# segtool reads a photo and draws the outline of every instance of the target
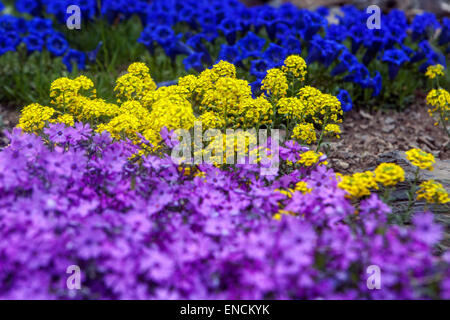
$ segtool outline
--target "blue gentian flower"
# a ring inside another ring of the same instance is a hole
[[[282,65],[287,55],[287,50],[280,46],[273,43],[272,42],[264,52],[262,56],[263,59],[267,61],[273,67],[278,67]]]
[[[440,25],[434,13],[426,13],[421,14],[415,17],[411,25],[412,33],[412,40],[419,41],[428,38],[434,34],[434,31],[440,28]]]
[[[103,43],[101,40],[97,45],[95,49],[86,53],[87,58],[89,63],[95,63],[95,62],[97,58],[98,53],[103,44]]]
[[[197,72],[201,72],[204,68],[203,63],[203,59],[204,53],[202,52],[194,52],[184,59],[183,62],[186,71],[188,71],[192,69],[196,70]]]
[[[330,9],[324,6],[321,6],[316,9],[316,11],[317,13],[322,16],[325,17],[329,16],[330,12]]]
[[[13,32],[9,32],[7,33],[0,33],[0,57],[4,54],[9,51],[15,51],[17,46],[21,41],[20,37],[17,33]]]
[[[22,39],[24,40],[23,41],[26,45],[27,49],[29,52],[38,51],[42,51],[44,45],[44,41],[42,37],[41,36],[37,34],[32,33]]]
[[[376,71],[376,73],[373,79],[371,79],[370,86],[373,90],[373,92],[372,97],[376,97],[380,95],[382,87],[382,78],[380,72]]]
[[[0,1],[0,12],[3,11],[4,7],[3,3]]]
[[[450,43],[450,18],[444,18],[443,21],[443,26],[439,39],[439,45],[441,45],[442,46],[447,44]]]
[[[345,90],[341,89],[338,94],[337,97],[341,103],[342,110],[345,112],[347,112],[351,110],[353,105],[351,97],[349,93]]]
[[[32,0],[18,0],[15,3],[16,10],[22,13],[26,13],[34,16],[39,15],[41,7],[40,5],[40,1]]]
[[[334,76],[347,72],[354,66],[358,64],[359,64],[358,60],[355,55],[354,55],[346,49],[345,48],[341,55],[337,58],[339,62],[336,66],[331,72],[331,75]]]
[[[238,30],[238,21],[237,23],[235,19],[228,18],[230,19],[224,19],[220,24],[218,27],[218,31],[219,29],[224,35],[228,43],[228,44],[233,45],[236,41],[236,33]]]
[[[294,36],[289,36],[287,37],[283,37],[280,43],[281,46],[287,50],[288,55],[290,55],[295,54],[300,55],[302,51],[301,44],[301,42]]]
[[[65,54],[69,47],[68,43],[62,34],[58,33],[52,33],[47,39],[46,41],[47,49],[49,52],[55,56],[61,56]]]
[[[231,46],[223,44],[219,53],[218,60],[222,60],[227,61],[234,64],[238,64],[240,61],[240,52],[236,45]]]
[[[237,43],[237,47],[241,50],[242,54],[241,59],[244,59],[250,57],[259,57],[264,46],[266,42],[266,40],[257,36],[253,32],[249,32],[244,38],[240,39]]]
[[[258,59],[251,61],[251,63],[250,74],[254,76],[258,79],[260,80],[264,78],[266,76],[267,70],[272,68],[272,67],[271,63],[264,59]]]
[[[389,66],[389,76],[391,80],[395,79],[398,73],[401,66],[405,63],[410,61],[410,58],[403,51],[403,50],[396,49],[392,49],[384,52],[384,54],[381,61],[388,62]]]
[[[72,72],[74,62],[77,66],[78,70],[85,70],[86,54],[78,50],[70,49],[63,58],[63,62],[66,66],[69,72]]]
[[[36,18],[31,19],[33,20],[28,21],[27,26],[29,34],[30,33],[34,33],[39,35],[42,37],[44,37],[48,35],[52,32],[53,32],[52,26],[52,22],[50,19]]]

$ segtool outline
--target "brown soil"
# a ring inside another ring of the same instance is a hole
[[[392,151],[406,151],[412,148],[419,148],[431,153],[437,158],[443,160],[450,159],[450,151],[449,147],[450,139],[443,131],[441,127],[434,126],[435,120],[429,116],[424,102],[412,106],[406,110],[399,112],[392,110],[381,110],[374,112],[359,110],[353,110],[346,114],[342,126],[342,135],[340,140],[330,144],[329,157],[331,166],[339,172],[347,174],[367,170],[376,166],[379,155]],[[418,96],[417,101],[425,101],[425,99]]]

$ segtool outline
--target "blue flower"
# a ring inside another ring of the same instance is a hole
[[[154,40],[159,43],[162,47],[168,46],[171,42],[179,40],[177,38],[177,37],[172,29],[168,26],[161,25],[163,26],[157,26],[152,30],[151,34]]]
[[[47,39],[46,43],[48,51],[55,56],[62,56],[67,51],[69,47],[68,43],[62,34],[56,33],[52,33]]]
[[[382,58],[382,61],[387,62],[388,62],[389,66],[389,76],[392,81],[393,78],[394,80],[397,75],[401,66],[405,63],[410,61],[410,58],[403,51],[403,50],[396,49],[392,49],[390,50],[386,50]]]
[[[227,61],[234,64],[238,64],[240,61],[240,52],[236,45],[231,46],[223,44],[219,53],[218,60],[222,60]]]
[[[39,15],[40,11],[40,1],[30,0],[17,0],[15,3],[16,10],[22,13],[26,13],[32,15]]]
[[[3,3],[0,1],[0,12],[3,11],[4,7]]]
[[[347,112],[351,110],[353,105],[352,102],[352,100],[350,94],[345,90],[341,89],[338,94],[337,97],[341,103],[342,110],[345,112]]]
[[[251,63],[250,74],[256,77],[256,78],[260,80],[264,78],[266,74],[268,69],[272,67],[270,63],[266,60],[262,59],[258,59],[256,60],[252,60]]]
[[[430,37],[435,33],[433,32],[441,27],[436,17],[433,13],[425,13],[416,16],[413,21],[411,26],[412,32],[412,40],[419,41]]]
[[[98,53],[103,44],[103,43],[101,40],[97,45],[95,49],[86,53],[87,58],[90,64],[91,63],[95,63],[95,62],[97,58]]]
[[[341,55],[338,58],[339,63],[336,66],[331,72],[331,75],[334,76],[347,72],[354,66],[358,64],[359,63],[357,58],[351,53],[347,50],[345,49]]]
[[[42,37],[44,37],[53,32],[52,26],[52,22],[50,19],[36,18],[31,19],[33,20],[28,21],[27,25],[28,31],[29,33],[33,33],[38,34]]]
[[[188,71],[192,69],[196,70],[197,72],[201,72],[204,68],[203,63],[203,59],[204,53],[202,52],[194,52],[184,59],[183,62],[186,71]]]
[[[244,38],[240,39],[237,43],[237,47],[241,50],[242,54],[241,59],[245,59],[249,57],[259,57],[264,46],[266,42],[266,40],[257,36],[252,32],[249,32]]]
[[[20,34],[26,33],[27,31],[27,27],[26,20],[21,18],[19,18],[9,15],[1,15],[0,18],[0,34],[3,33],[12,32]]]
[[[355,83],[359,85],[364,89],[370,87],[372,80],[370,77],[370,74],[367,68],[367,67],[362,64],[356,64],[352,66],[351,67],[349,71],[349,75],[345,76],[343,80],[347,82],[351,82]]]
[[[0,34],[0,56],[4,54],[9,51],[15,51],[17,46],[21,41],[20,37],[17,33],[13,32],[8,32],[6,33]]]
[[[330,13],[330,9],[324,6],[321,6],[316,9],[316,11],[317,13],[324,17],[327,17]]]
[[[23,41],[26,45],[27,49],[29,52],[38,51],[42,51],[42,49],[44,45],[44,41],[42,37],[36,34],[32,34],[34,33],[30,34],[27,37],[23,38]]]
[[[294,36],[289,36],[287,37],[283,37],[281,41],[280,45],[287,50],[288,54],[288,55],[295,54],[300,55],[302,51],[301,44],[301,42]]]
[[[439,45],[441,45],[442,46],[447,44],[450,43],[450,18],[444,18],[443,21],[443,26],[439,39]]]
[[[263,59],[269,62],[269,64],[273,67],[278,67],[282,65],[287,55],[287,50],[280,46],[273,43],[272,42],[264,52],[262,56]]]
[[[66,66],[69,72],[72,72],[74,62],[77,66],[78,70],[85,70],[86,54],[78,50],[70,49],[63,58],[62,60],[63,62]]]
[[[382,79],[381,75],[377,70],[375,76],[373,79],[371,79],[369,87],[370,87],[374,90],[373,91],[372,97],[376,97],[380,95],[382,87]]]

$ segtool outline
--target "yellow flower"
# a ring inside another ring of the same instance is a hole
[[[348,192],[348,198],[360,198],[365,196],[369,196],[371,193],[370,189],[378,189],[378,186],[375,180],[375,175],[372,171],[367,171],[362,173],[356,173],[352,175],[347,175],[343,176],[339,174],[337,175],[338,179],[338,187]]]
[[[339,125],[335,124],[327,124],[324,129],[324,133],[327,135],[334,135],[338,138],[340,138],[340,135],[339,135],[341,132]]]
[[[292,138],[303,141],[308,144],[310,144],[314,142],[316,142],[317,138],[315,129],[313,124],[309,123],[301,123],[296,126],[293,130]]]
[[[426,72],[425,75],[426,76],[430,79],[434,79],[438,76],[444,76],[444,66],[440,65],[442,64],[438,64],[436,65],[430,66],[428,67]]]
[[[299,181],[296,185],[295,187],[295,191],[298,191],[304,194],[309,193],[312,191],[312,188],[308,188],[308,187],[307,183],[303,181]]]
[[[403,169],[399,166],[393,163],[382,163],[374,170],[375,176],[375,181],[385,186],[394,186],[400,182],[403,182],[405,179],[405,174]]]
[[[69,114],[64,114],[57,117],[57,119],[51,120],[49,121],[52,123],[63,123],[67,126],[74,126],[75,121],[74,120],[73,116]]]
[[[445,204],[450,202],[448,193],[441,184],[433,180],[429,180],[422,183],[417,191],[417,200],[423,199],[430,203]]]
[[[34,103],[23,108],[17,127],[29,132],[35,132],[43,129],[47,121],[49,121],[55,112],[56,111],[52,108],[40,105],[41,104]]]
[[[295,97],[282,97],[277,103],[278,109],[278,113],[283,114],[289,119],[291,119],[295,117],[301,119],[303,119],[304,109],[305,111],[305,106],[302,100]]]
[[[295,76],[293,77],[299,78],[302,82],[305,78],[306,73],[307,75],[307,66],[305,60],[301,57],[297,55],[291,55],[285,59],[284,64],[282,67],[282,71],[286,73],[291,73]]]
[[[310,167],[316,164],[322,165],[326,165],[328,163],[325,161],[320,161],[320,159],[323,155],[323,153],[321,152],[317,153],[311,150],[300,154],[300,158],[301,159],[296,162],[300,164],[307,167]]]
[[[288,88],[288,82],[286,76],[280,69],[274,68],[267,70],[266,76],[262,81],[262,85],[261,89],[266,91],[268,94],[273,95],[278,97],[282,97],[286,95]]]
[[[415,148],[405,152],[408,160],[415,166],[420,168],[421,169],[426,169],[430,171],[434,170],[433,169],[433,165],[435,162],[434,156],[431,154],[423,151],[423,150]]]

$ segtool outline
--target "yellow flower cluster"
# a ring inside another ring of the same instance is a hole
[[[355,173],[352,175],[344,175],[337,174],[338,180],[338,187],[344,190],[348,193],[347,197],[352,198],[360,198],[365,196],[369,196],[371,193],[370,189],[374,189],[378,190],[378,185],[375,179],[375,174],[370,171],[359,173]]]
[[[426,76],[430,79],[434,79],[439,76],[444,76],[444,66],[440,64],[436,64],[438,65],[429,66],[426,71],[425,76]]]
[[[433,165],[435,162],[434,156],[431,154],[424,151],[420,149],[415,148],[405,152],[406,154],[407,159],[415,166],[419,168],[424,170],[425,169],[430,171],[434,170]]]
[[[290,119],[294,118],[303,119],[304,114],[305,106],[302,100],[298,98],[294,97],[284,97],[277,101],[278,111],[278,113],[286,115],[286,118]]]
[[[428,113],[432,118],[435,113],[440,117],[440,120],[435,123],[436,127],[440,121],[445,122],[441,124],[446,128],[446,123],[449,119],[448,116],[448,112],[450,112],[450,94],[447,90],[443,89],[432,89],[427,96],[427,103],[434,108],[428,109]]]
[[[306,152],[305,152],[300,155],[300,159],[296,162],[306,167],[310,167],[316,165],[316,164],[321,165],[328,165],[327,161],[320,161],[320,159],[323,155],[323,153],[322,152],[318,152],[318,153],[311,150]]]
[[[441,184],[433,180],[422,182],[417,191],[417,200],[424,199],[429,203],[444,204],[450,202],[448,193]]]
[[[392,163],[382,163],[374,170],[375,176],[375,181],[385,186],[394,186],[401,182],[405,181],[405,174],[403,168],[402,168],[396,164]]]
[[[43,129],[47,121],[49,121],[55,112],[53,108],[42,106],[39,104],[35,103],[25,107],[22,111],[21,116],[19,120],[19,124],[16,126],[26,131],[31,132],[35,132]]]
[[[324,133],[327,135],[330,135],[335,136],[338,138],[340,138],[340,135],[341,131],[339,125],[335,124],[327,124],[324,129]]]
[[[293,136],[293,138],[304,142],[308,144],[314,143],[317,140],[316,131],[313,124],[311,123],[299,123],[293,130],[292,138]]]
[[[288,81],[284,72],[278,68],[268,69],[266,76],[262,81],[262,85],[261,89],[266,92],[270,95],[277,97],[282,97],[286,95],[289,86]]]
[[[117,79],[116,84],[115,91],[119,102],[130,100],[141,100],[146,93],[152,91],[156,90],[156,85],[150,75],[148,67],[143,63],[132,63],[128,69],[128,73],[124,75]]]
[[[312,188],[308,188],[308,186],[306,182],[305,181],[301,181],[297,183],[296,182],[295,189],[293,190],[298,191],[304,194],[309,193],[312,191]]]
[[[291,73],[294,77],[300,79],[298,80],[304,81],[305,77],[307,73],[307,66],[305,60],[301,57],[297,55],[291,55],[285,59],[284,64],[282,67],[282,71],[286,73]]]

